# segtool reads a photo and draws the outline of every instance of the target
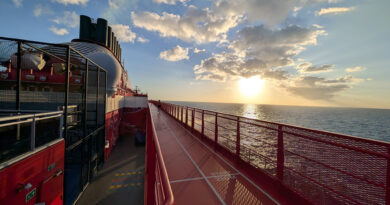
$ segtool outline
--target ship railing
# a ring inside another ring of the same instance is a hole
[[[334,133],[244,117],[207,110],[161,102],[162,109],[199,137],[217,150],[233,159],[249,173],[253,173],[253,176],[264,176],[281,189],[285,196],[290,194],[298,196],[309,203],[318,204],[390,204],[390,143]],[[150,101],[155,104],[160,102]]]
[[[23,111],[11,110],[0,110],[0,134],[1,138],[0,169],[7,167],[23,159],[43,147],[59,139],[62,139],[63,127],[63,111],[41,112],[30,110]],[[55,128],[50,126],[55,125]]]
[[[160,204],[169,205],[174,205],[174,199],[168,176],[162,154],[159,142],[151,116],[149,109],[148,110],[147,120],[146,147],[146,162],[145,191],[145,204],[148,205]]]

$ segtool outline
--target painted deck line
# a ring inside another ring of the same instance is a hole
[[[189,134],[200,143],[204,146],[212,153],[220,159],[231,168],[251,184],[255,187],[266,196],[270,199],[276,204],[280,204],[279,202],[262,189],[255,183],[243,174],[241,172],[228,162],[221,156],[217,153],[195,136],[181,124],[176,122],[174,123],[178,125],[181,127]],[[164,115],[169,117],[172,121],[173,119],[173,118],[165,113],[164,114]],[[164,123],[166,123],[165,121]]]
[[[186,182],[189,181],[202,180],[205,178],[201,177],[194,177],[196,178],[191,178],[176,180],[170,181],[170,183]],[[233,174],[219,175],[205,177],[208,179],[219,178],[225,177],[229,177],[239,175],[239,173],[235,173]]]
[[[172,130],[169,125],[168,126],[165,120],[164,123],[166,125],[173,135],[173,136],[177,142],[181,147],[188,157],[192,162],[197,169],[201,174],[214,193],[218,198],[223,205],[227,205],[226,204],[222,198],[218,193],[215,188],[211,183],[206,177],[202,170],[201,170],[197,164],[192,158],[191,156],[178,139],[176,135]]]

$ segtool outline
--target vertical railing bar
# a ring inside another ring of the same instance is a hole
[[[99,117],[99,105],[98,107],[99,103],[99,99],[100,85],[100,67],[97,67],[97,85],[96,100],[96,114],[95,112],[96,118],[96,129],[100,126],[98,125],[99,123],[98,119]]]
[[[386,194],[385,203],[386,205],[390,205],[390,158],[387,158],[387,165],[386,169],[387,167],[386,174]],[[387,150],[388,155],[390,155],[390,145],[389,147],[388,145]]]
[[[185,125],[188,126],[188,107],[186,107],[186,113],[185,118],[186,116],[185,121]]]
[[[204,110],[202,110],[202,115],[201,116],[202,120],[202,124],[201,131],[202,138],[204,138]]]
[[[218,144],[218,113],[215,113],[215,144]]]
[[[22,42],[18,41],[17,56],[17,79],[16,90],[16,109],[19,113],[20,111],[20,103],[21,85],[21,58],[22,46]]]
[[[84,139],[87,135],[87,124],[88,112],[87,108],[88,96],[88,84],[89,66],[89,62],[90,61],[86,60],[86,66],[84,84],[84,99],[83,103],[84,113],[84,117],[83,115],[84,121],[83,123],[84,125],[83,129],[84,133]]]
[[[237,131],[236,136],[236,152],[237,158],[240,158],[240,118],[238,115],[237,120],[237,129],[236,133]]]
[[[30,150],[33,151],[35,150],[35,131],[36,119],[35,114],[33,114],[33,118],[30,125],[31,126],[30,129]]]
[[[281,181],[283,181],[284,162],[284,154],[283,129],[282,125],[278,125],[278,141],[277,146],[278,144],[277,153],[277,178]]]
[[[193,108],[192,112],[192,116],[191,123],[192,131],[194,131],[194,125],[195,115],[194,117],[195,113],[195,111]]]
[[[65,117],[64,122],[64,137],[67,142],[67,132],[68,126],[67,128],[68,122],[68,111],[69,93],[69,81],[70,63],[70,46],[67,46],[66,57],[66,64],[65,81],[65,92],[64,113]]]
[[[63,129],[64,115],[65,114],[61,113],[59,125],[59,138],[62,138],[63,136]]]

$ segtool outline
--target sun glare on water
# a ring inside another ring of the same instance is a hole
[[[247,97],[252,97],[257,95],[260,93],[263,86],[264,80],[260,79],[260,77],[258,76],[252,76],[254,77],[247,78],[243,78],[239,80],[239,84],[240,90],[243,95]]]

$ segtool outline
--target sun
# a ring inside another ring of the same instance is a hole
[[[260,79],[260,77],[258,76],[253,76],[249,78],[242,78],[239,80],[239,84],[240,90],[243,95],[247,97],[253,97],[259,94],[263,86],[264,80]]]

